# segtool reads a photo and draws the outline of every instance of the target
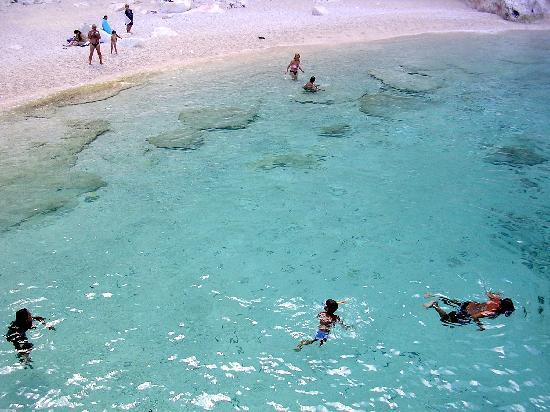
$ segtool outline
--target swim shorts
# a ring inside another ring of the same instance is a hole
[[[327,331],[322,330],[318,330],[314,338],[316,340],[322,340],[326,341],[327,340],[329,336],[329,332]]]

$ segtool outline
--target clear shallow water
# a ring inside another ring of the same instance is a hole
[[[34,369],[20,369],[10,344],[0,345],[0,408],[46,409],[225,410],[446,410],[543,410],[549,406],[548,265],[550,86],[550,39],[547,33],[513,33],[495,36],[483,35],[424,36],[330,50],[301,50],[306,75],[315,74],[327,91],[312,96],[301,92],[300,85],[281,76],[292,50],[158,77],[142,88],[129,89],[106,101],[63,108],[32,124],[31,132],[39,134],[66,121],[102,119],[111,128],[78,154],[71,172],[100,177],[107,185],[56,211],[34,218],[1,234],[0,309],[5,329],[20,306],[57,321],[57,332],[38,330],[32,333]],[[148,138],[179,127],[178,114],[188,107],[252,107],[258,116],[245,129],[205,131],[203,145],[192,151],[159,149],[146,142]],[[515,299],[517,310],[512,317],[487,321],[488,330],[480,333],[473,327],[442,327],[435,313],[421,308],[427,289],[463,299],[483,299],[484,288],[501,291]],[[337,329],[326,347],[311,346],[296,354],[292,349],[300,338],[316,331],[315,316],[328,296],[349,301],[338,313],[355,328],[349,332]],[[20,123],[9,127],[27,132]]]

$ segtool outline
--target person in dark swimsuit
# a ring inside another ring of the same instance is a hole
[[[6,340],[14,345],[21,363],[30,364],[30,353],[33,347],[32,343],[27,340],[26,332],[30,329],[34,329],[33,320],[38,321],[51,330],[55,330],[54,326],[47,326],[44,318],[39,316],[33,316],[29,310],[25,308],[16,311],[16,318],[10,325],[6,334]]]
[[[88,38],[90,43],[90,45],[89,64],[91,65],[94,50],[96,50],[100,61],[100,64],[104,64],[102,62],[102,56],[100,48],[100,42],[101,36],[95,24],[91,25],[91,29],[88,34]]]
[[[126,25],[127,33],[131,33],[131,31],[133,24],[133,12],[130,8],[128,4],[125,4],[125,23]]]
[[[487,317],[491,319],[503,314],[507,317],[511,315],[515,309],[512,300],[508,298],[502,298],[498,293],[488,292],[486,294],[490,301],[483,303],[468,301],[463,302],[446,297],[442,295],[433,295],[429,293],[423,295],[427,298],[436,296],[446,305],[453,307],[457,309],[448,313],[439,306],[437,300],[431,301],[423,306],[427,309],[432,308],[436,310],[440,317],[440,319],[443,323],[453,325],[462,325],[467,324],[473,321],[477,324],[480,330],[486,330],[479,319]]]

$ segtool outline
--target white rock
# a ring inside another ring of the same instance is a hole
[[[519,22],[528,22],[545,17],[544,16],[543,11],[547,5],[545,4],[546,0],[466,0],[466,3],[478,10],[491,13],[496,14],[507,20]]]
[[[159,11],[162,13],[182,13],[188,11],[192,8],[192,0],[175,0],[171,2],[162,2]]]
[[[151,37],[155,38],[160,37],[165,37],[165,36],[169,37],[174,36],[178,36],[179,34],[171,28],[163,26],[159,26],[161,27],[156,27],[153,31]]]
[[[115,3],[111,5],[111,9],[118,12],[123,11],[125,8],[125,4],[127,3]]]
[[[323,6],[321,6],[317,5],[312,8],[312,15],[317,16],[323,16],[328,14],[328,10]]]
[[[143,38],[135,37],[124,37],[126,38],[119,39],[118,42],[121,46],[132,48],[139,48],[144,46],[145,41]]]

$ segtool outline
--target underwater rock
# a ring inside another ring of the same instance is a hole
[[[321,127],[319,134],[320,136],[329,137],[339,137],[337,138],[343,137],[351,131],[351,127],[349,125],[345,124],[337,124],[329,126]]]
[[[257,110],[253,109],[243,109],[231,107],[225,108],[197,108],[187,109],[181,112],[178,119],[186,126],[194,130],[209,130],[222,129],[231,130],[244,129],[251,123],[255,121],[258,115]]]
[[[465,0],[467,4],[471,7],[481,11],[496,14],[506,20],[527,23],[544,17],[544,0]]]
[[[9,185],[0,188],[0,231],[5,231],[11,227],[19,225],[38,215],[46,215],[68,207],[75,206],[77,197],[83,194],[96,191],[107,184],[97,176],[87,173],[75,173],[64,171],[52,172],[26,176]]]
[[[325,157],[312,154],[283,154],[281,155],[271,155],[264,158],[254,164],[255,168],[261,170],[271,170],[277,168],[285,168],[312,169],[318,167],[320,163]]]
[[[10,111],[4,112],[0,114],[0,121],[5,119],[12,120],[14,115],[22,115],[28,118],[50,118],[57,109],[65,106],[78,105],[104,101],[116,96],[123,91],[136,87],[144,83],[148,77],[147,75],[136,75],[120,80],[116,80],[103,83],[86,85],[62,91],[17,107]]]
[[[441,87],[442,83],[434,78],[420,72],[412,72],[401,70],[389,69],[379,70],[373,69],[368,72],[370,76],[381,82],[384,86],[398,90],[407,93],[419,93],[432,91]]]
[[[147,138],[148,142],[159,148],[186,150],[195,150],[204,144],[204,140],[203,133],[199,131],[193,131],[186,129],[178,129],[163,133],[153,137]]]
[[[368,115],[377,117],[388,118],[396,117],[405,112],[426,109],[427,103],[416,97],[404,96],[382,93],[379,94],[365,95],[360,98],[360,111]]]
[[[107,121],[100,119],[69,121],[45,119],[27,119],[26,121],[12,122],[0,122],[0,136],[3,131],[9,131],[0,141],[6,149],[0,153],[0,231],[5,230],[24,222],[37,215],[43,215],[76,204],[76,198],[82,194],[95,191],[106,184],[101,178],[92,174],[72,171],[79,153],[99,136],[111,129]],[[10,139],[17,139],[17,145],[10,145]]]
[[[486,156],[485,160],[490,163],[497,165],[506,165],[515,167],[532,166],[546,162],[548,159],[538,154],[529,148],[518,146],[504,146],[499,148],[496,152],[490,155]]]

